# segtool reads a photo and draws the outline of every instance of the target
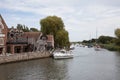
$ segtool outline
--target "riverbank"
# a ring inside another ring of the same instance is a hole
[[[113,44],[100,44],[100,46],[111,51],[119,51],[120,53],[120,46],[117,46]]]
[[[4,55],[0,56],[0,64],[13,62],[22,61],[34,59],[46,58],[51,56],[52,54],[50,52],[46,51],[44,52],[34,52],[22,53],[9,55]]]

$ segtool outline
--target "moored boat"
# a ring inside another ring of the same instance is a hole
[[[61,49],[63,50],[55,51],[53,53],[53,58],[56,59],[62,59],[73,58],[73,54],[72,51],[66,51],[65,49]]]

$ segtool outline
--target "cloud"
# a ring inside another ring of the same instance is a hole
[[[114,29],[117,27],[115,26],[120,27],[117,25],[120,25],[120,1],[118,0],[73,0],[50,0],[1,0],[0,3],[0,10],[4,13],[5,13],[4,15],[8,25],[10,26],[18,24],[18,23],[25,24],[32,27],[32,26],[36,26],[39,30],[40,26],[39,22],[40,20],[40,19],[44,18],[47,16],[51,15],[55,15],[61,17],[63,20],[67,30],[69,31],[70,40],[73,41],[77,41],[85,39],[89,39],[89,35],[90,36],[95,38],[96,30],[97,27],[99,32],[98,36],[103,35],[107,35],[114,36]],[[7,13],[4,12],[7,11]],[[4,11],[1,10],[6,10]],[[81,37],[78,37],[79,36]]]

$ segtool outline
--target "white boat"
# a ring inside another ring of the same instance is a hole
[[[66,51],[65,49],[61,49],[63,50],[55,51],[53,53],[53,58],[56,59],[62,59],[73,58],[73,54],[72,51]]]

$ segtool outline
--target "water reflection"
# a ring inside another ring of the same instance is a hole
[[[74,53],[74,58],[72,59],[59,60],[55,60],[51,58],[42,59],[36,60],[27,61],[23,62],[8,64],[0,65],[0,80],[120,80],[120,53],[112,52],[103,49],[102,51],[97,52],[92,48],[82,48],[78,47],[73,51]]]
[[[67,79],[70,77],[65,75],[69,74],[68,73],[67,64],[69,61],[70,60],[58,60],[58,61],[51,59],[53,58],[47,58],[49,59],[44,59],[29,61],[25,62],[15,63],[3,65],[0,66],[0,80],[51,80],[49,79],[54,80],[62,80],[66,78]]]

